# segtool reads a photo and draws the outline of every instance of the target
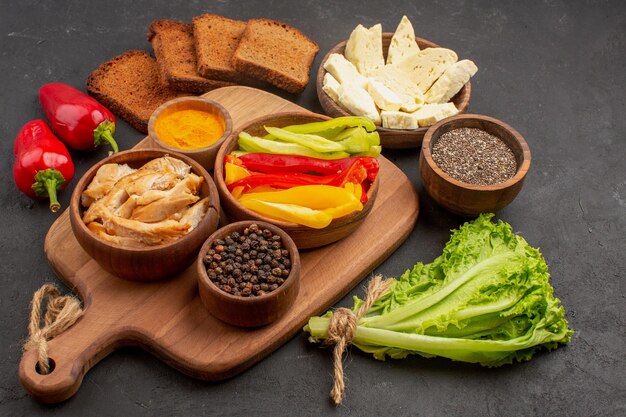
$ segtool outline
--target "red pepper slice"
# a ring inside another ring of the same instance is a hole
[[[336,174],[348,168],[356,160],[360,160],[368,172],[368,176],[371,180],[375,179],[379,169],[378,161],[374,158],[370,157],[354,157],[331,160],[325,160],[303,156],[260,153],[248,153],[238,157],[246,168],[252,171],[271,174],[294,173],[294,172],[305,173],[312,173],[320,175]]]
[[[376,158],[368,157],[357,157],[362,161],[363,165],[367,171],[367,177],[369,181],[374,182],[378,174],[380,167],[378,160]]]
[[[291,188],[296,186],[309,185],[332,185],[331,182],[336,181],[336,175],[320,176],[300,173],[284,174],[275,174],[253,173],[251,176],[243,178],[230,184],[227,188],[231,191],[235,188],[240,187],[244,187],[244,192],[260,186],[270,186],[274,188],[285,189]]]
[[[62,83],[50,83],[41,87],[39,91],[40,102],[46,115],[58,137],[70,147],[77,150],[86,151],[93,150],[97,147],[106,143],[110,144],[114,152],[118,152],[118,146],[113,136],[115,132],[115,118],[112,113],[92,97],[73,87]]]
[[[231,163],[239,166],[243,166],[243,164],[239,157],[236,156],[231,154],[227,154],[224,158],[224,164],[229,163]]]
[[[348,168],[337,175],[339,183],[335,184],[331,184],[337,186],[342,187],[349,182],[359,184],[367,178],[367,172],[363,164],[360,160],[355,160]]]
[[[297,172],[286,174],[277,174],[255,173],[232,183],[227,187],[231,191],[238,187],[243,187],[244,192],[260,186],[269,186],[280,189],[286,189],[298,186],[307,185],[328,185],[342,187],[349,182],[360,184],[367,179],[368,173],[364,166],[362,161],[358,159],[354,159],[349,167],[338,173],[329,175],[313,175]],[[362,202],[367,202],[367,195],[364,193],[361,198]]]
[[[38,119],[26,123],[17,135],[14,145],[14,154],[15,158],[13,169],[14,179],[17,186],[24,194],[33,199],[49,198],[51,211],[56,212],[60,207],[57,197],[57,192],[63,190],[72,179],[74,175],[74,165],[66,147],[52,132],[44,120]]]

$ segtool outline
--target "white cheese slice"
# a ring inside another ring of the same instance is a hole
[[[458,93],[461,89],[478,70],[475,64],[469,60],[462,60],[447,68],[443,74],[431,87],[425,95],[425,99],[427,103],[447,103],[452,97]]]
[[[392,65],[385,65],[372,73],[370,78],[382,84],[400,97],[403,103],[400,109],[410,112],[416,111],[424,101],[423,92],[402,72],[396,67]]]
[[[420,108],[422,107],[423,103],[421,102],[419,103],[415,101],[405,101],[401,106],[400,110],[411,113],[416,111]]]
[[[458,58],[456,53],[450,49],[442,48],[426,48],[418,53],[409,55],[402,60],[394,64],[397,68],[406,73],[411,80],[424,92],[428,90],[432,85],[445,71],[450,66],[456,62]]]
[[[403,99],[383,84],[373,79],[369,79],[367,87],[367,91],[373,99],[378,108],[382,110],[395,111],[399,110],[403,103]]]
[[[420,49],[415,39],[415,34],[413,26],[407,17],[403,16],[392,38],[389,46],[386,64],[392,64],[401,61],[407,56],[419,53]]]
[[[327,72],[324,76],[322,89],[330,96],[333,101],[338,102],[340,86],[340,84],[331,74]]]
[[[453,103],[445,103],[443,104],[425,104],[416,112],[412,113],[417,119],[420,127],[429,126],[443,119],[457,114],[458,110]]]
[[[347,83],[353,83],[365,88],[367,84],[367,78],[362,75],[357,71],[356,67],[341,54],[333,53],[328,58],[324,64],[324,69],[334,77],[340,84]]]
[[[363,116],[368,118],[376,124],[380,125],[381,121],[380,115],[373,99],[367,92],[365,89],[355,84],[346,84],[341,84],[339,91],[338,103],[352,114],[358,116]]]
[[[382,126],[391,129],[415,129],[419,128],[418,119],[415,114],[397,111],[381,111]]]
[[[359,24],[351,34],[346,44],[344,55],[357,69],[360,74],[366,76],[371,72],[384,65],[384,59],[382,49],[382,26],[378,24],[369,29]]]
[[[371,69],[368,69],[366,75],[372,70],[374,70],[385,65],[382,42],[382,25],[379,23],[369,28],[370,35],[374,43],[374,50],[373,61],[375,65],[371,66]]]

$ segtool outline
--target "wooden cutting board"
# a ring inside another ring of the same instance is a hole
[[[54,271],[84,302],[85,314],[75,325],[49,342],[49,355],[54,363],[54,371],[46,376],[36,372],[36,354],[31,351],[25,353],[20,364],[19,377],[26,390],[37,400],[48,403],[60,402],[72,396],[78,389],[86,372],[115,349],[122,346],[141,346],[175,368],[194,377],[207,380],[221,380],[241,372],[269,354],[299,332],[310,316],[319,314],[338,301],[396,249],[408,236],[416,221],[419,209],[417,192],[403,172],[381,156],[380,187],[373,210],[356,232],[337,243],[321,248],[302,252],[301,288],[295,304],[283,318],[271,325],[254,329],[237,328],[220,322],[209,314],[199,299],[194,264],[179,276],[166,282],[140,283],[122,280],[107,273],[81,249],[72,232],[67,211],[62,214],[50,228],[45,241],[45,252]],[[307,110],[269,93],[248,87],[234,86],[211,91],[205,96],[221,103],[231,114],[235,131],[241,124],[263,115],[282,111]],[[137,147],[152,147],[150,139],[146,137]]]

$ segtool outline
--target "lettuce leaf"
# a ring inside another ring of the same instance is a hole
[[[539,348],[552,349],[571,340],[572,331],[564,317],[565,312],[558,299],[554,297],[547,266],[539,250],[531,247],[521,236],[514,234],[510,225],[504,221],[492,222],[493,214],[483,214],[475,220],[467,223],[453,232],[441,255],[429,264],[418,263],[393,283],[390,290],[358,321],[356,334],[352,344],[380,360],[386,357],[403,358],[410,354],[417,354],[427,357],[440,356],[460,361],[476,363],[486,366],[498,366],[515,361],[529,360]],[[305,329],[310,333],[312,341],[324,340],[332,310],[321,317],[312,317]],[[355,296],[354,313],[363,302]]]

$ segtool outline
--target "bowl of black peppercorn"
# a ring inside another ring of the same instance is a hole
[[[221,228],[212,234],[206,241],[199,252],[197,263],[199,293],[203,304],[211,314],[220,320],[229,324],[242,327],[256,327],[266,325],[279,319],[285,315],[294,302],[299,290],[300,268],[300,260],[297,248],[290,236],[275,225],[259,221],[240,221]]]

